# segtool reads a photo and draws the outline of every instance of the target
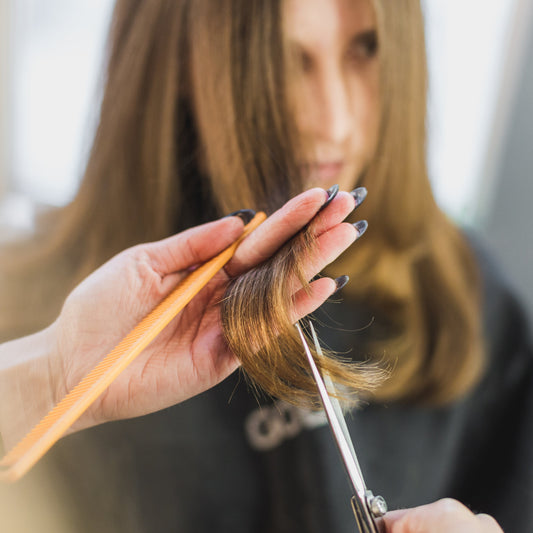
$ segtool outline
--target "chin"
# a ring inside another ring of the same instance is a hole
[[[335,184],[339,185],[340,190],[349,191],[353,190],[355,188],[360,172],[358,172],[354,168],[350,169],[344,169],[344,171],[340,172],[336,175],[323,180],[319,186],[327,189]]]

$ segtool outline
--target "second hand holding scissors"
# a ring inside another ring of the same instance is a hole
[[[330,394],[335,394],[334,386],[329,376],[322,377],[313,358],[300,324],[296,323],[296,327],[301,338],[319,393],[329,424],[354,491],[351,501],[352,507],[360,533],[385,533],[385,525],[382,517],[387,511],[387,506],[383,497],[373,495],[372,491],[366,487],[348,429],[338,399]],[[322,357],[322,352],[313,324],[309,321],[309,326],[317,353]]]

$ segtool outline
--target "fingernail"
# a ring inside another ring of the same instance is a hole
[[[349,276],[345,275],[339,277],[334,280],[336,284],[336,289],[333,294],[335,294],[339,292],[343,287],[345,287],[349,280]]]
[[[232,216],[236,216],[242,219],[245,225],[249,223],[254,217],[256,213],[254,210],[248,209],[243,209],[236,211],[227,215],[223,218],[231,217]]]
[[[364,187],[358,187],[350,192],[350,194],[354,197],[356,205],[355,207],[357,207],[363,202],[367,195],[367,189]]]
[[[368,227],[368,222],[365,220],[361,220],[353,224],[358,234],[357,239],[363,235]]]
[[[339,191],[339,185],[336,184],[331,187],[326,191],[328,195],[328,197],[326,201],[321,207],[318,211],[321,211],[328,206],[335,197]]]

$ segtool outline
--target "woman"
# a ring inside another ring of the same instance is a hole
[[[417,1],[293,0],[262,2],[255,0],[139,2],[118,1],[114,18],[107,79],[100,124],[79,196],[54,222],[52,237],[44,241],[37,269],[28,266],[21,285],[9,282],[18,298],[24,292],[48,303],[43,314],[30,323],[27,316],[28,299],[19,311],[10,302],[3,329],[13,337],[53,322],[65,295],[74,284],[112,255],[139,242],[154,240],[244,206],[271,212],[302,189],[339,183],[344,190],[365,184],[371,192],[362,210],[372,226],[368,236],[329,270],[335,276],[348,273],[353,281],[343,291],[344,303],[328,308],[329,327],[323,333],[329,345],[358,359],[374,356],[394,367],[390,378],[349,422],[369,485],[385,495],[392,507],[412,506],[452,495],[478,511],[493,513],[507,530],[528,529],[529,509],[516,513],[508,494],[530,492],[531,476],[517,465],[531,462],[523,439],[530,433],[531,362],[516,306],[495,274],[472,251],[471,247],[436,207],[431,195],[424,158],[425,65],[421,11]],[[235,377],[204,394],[163,412],[78,433],[59,444],[52,459],[60,465],[79,513],[78,528],[102,531],[228,530],[235,531],[352,531],[353,525],[347,489],[329,434],[320,419],[282,403],[262,399],[263,408]],[[57,255],[69,251],[62,270],[57,272]]]

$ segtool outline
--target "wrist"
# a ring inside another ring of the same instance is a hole
[[[54,324],[34,334],[18,339],[10,341],[0,345],[0,432],[6,452],[25,436],[56,403],[60,394],[60,385],[63,380],[60,370],[61,366],[55,347],[55,328]]]

